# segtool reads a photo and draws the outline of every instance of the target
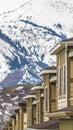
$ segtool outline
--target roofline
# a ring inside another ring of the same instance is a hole
[[[31,91],[42,89],[43,89],[45,88],[41,85],[42,86],[35,86],[31,88]]]
[[[61,118],[66,117],[73,116],[73,112],[69,111],[60,111],[62,112],[58,112],[48,113],[44,115],[50,117]]]
[[[30,128],[32,127],[28,128],[25,128],[25,130],[42,130],[42,129],[34,128]],[[47,129],[43,129],[44,130],[49,130]],[[53,129],[49,129],[51,130],[53,130]],[[54,130],[55,130],[56,129],[54,129]]]
[[[73,46],[73,41],[62,41],[60,42],[53,47],[50,51],[51,56],[52,55],[56,55],[58,53],[56,52],[59,48],[64,47],[65,47],[65,45],[69,46]]]
[[[48,74],[57,73],[57,71],[52,69],[48,70],[43,70],[37,75],[42,76],[45,74]]]
[[[24,99],[35,98],[37,97],[34,95],[28,95],[22,98]]]

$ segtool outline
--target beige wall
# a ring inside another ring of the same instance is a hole
[[[65,66],[65,80],[66,78],[66,74],[67,70],[66,72],[67,61],[66,63],[67,59],[66,55],[67,56],[66,50],[64,50],[60,52],[57,56],[57,90],[58,104],[58,109],[60,109],[66,107],[67,107],[67,91],[64,95],[63,90],[63,72],[64,74],[63,69],[64,64]],[[65,82],[65,87],[67,87],[66,83],[68,82]],[[60,89],[59,87],[60,84]],[[59,80],[60,78],[60,82]],[[59,71],[60,71],[60,72],[59,73]]]
[[[51,83],[50,86],[50,112],[52,112],[56,110],[57,110],[57,101],[56,88],[56,81],[55,83]]]
[[[73,120],[68,119],[70,120],[68,120],[64,119],[66,120],[62,120],[60,123],[60,130],[73,130]]]
[[[44,77],[44,108],[45,114],[48,112],[52,112],[56,110],[57,108],[57,95],[56,92],[57,94],[56,89],[56,81],[55,83],[51,83],[50,80],[53,76],[56,76],[56,74],[52,74],[54,73],[50,74],[46,74]],[[46,121],[47,119],[48,121],[48,118],[44,117]]]
[[[16,130],[16,122],[14,118],[12,116],[12,130]]]
[[[17,112],[16,115],[16,130],[19,130],[19,112]]]
[[[32,126],[32,99],[30,98],[31,99],[27,99],[27,127]]]
[[[23,125],[23,130],[25,130],[26,127],[27,129],[27,112],[24,112],[24,124],[23,122],[24,127]]]
[[[44,111],[43,113],[44,109],[44,97],[42,100],[41,94],[43,94],[44,90],[42,89],[40,89],[36,91],[36,104],[37,102],[36,109],[36,116],[37,114],[36,119],[36,123],[42,123],[40,122],[44,121],[43,114],[44,116]]]
[[[64,48],[66,49],[62,51],[57,55],[57,89],[58,103],[58,109],[73,105],[73,57],[69,57],[69,53],[72,52],[73,52],[73,47],[66,47],[68,48]],[[66,78],[65,77],[66,81],[65,83],[66,89],[66,94],[63,94],[63,66],[64,64],[66,68],[65,72]],[[58,79],[59,77],[58,69],[60,68],[61,70],[61,79],[60,77],[61,81],[61,92],[60,96],[58,91],[59,89],[58,81],[60,80]]]
[[[68,96],[69,102],[68,100],[68,105],[71,106],[73,105],[73,57],[69,57],[68,55]],[[71,52],[73,52],[73,47],[69,47],[68,50],[68,54]]]
[[[46,74],[44,77],[44,112],[50,112],[49,107],[49,102],[50,94],[49,96],[50,92],[50,86],[49,88],[50,84],[50,81],[49,74]]]
[[[32,104],[32,124],[35,125],[36,123],[36,104]]]
[[[19,109],[20,117],[20,130],[23,130],[23,106],[21,104]]]

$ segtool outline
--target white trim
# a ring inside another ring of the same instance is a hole
[[[37,97],[34,95],[28,95],[22,98],[24,99],[35,98]]]
[[[54,73],[58,73],[57,72],[56,70],[48,69],[46,70],[41,71],[38,75],[41,76],[44,74]]]
[[[57,76],[53,76],[50,80],[50,82],[53,82],[57,80]]]
[[[42,86],[44,86],[44,82],[43,81]]]
[[[66,70],[65,74],[66,80],[66,108],[68,105],[68,64],[67,66],[68,62],[67,57],[68,57],[67,52],[68,46],[69,45],[65,44],[65,58]]]
[[[73,52],[69,52],[68,58],[69,57],[73,57]]]
[[[36,100],[32,102],[32,105],[36,105],[37,104]]]
[[[43,94],[42,92],[41,97],[44,97],[44,93]]]
[[[61,47],[61,44],[59,43],[57,44],[50,50],[50,54],[53,54],[57,49]]]
[[[42,86],[33,86],[35,87],[31,88],[31,91],[42,89],[44,89],[44,87]]]
[[[60,42],[56,45],[50,50],[50,54],[53,55],[58,54],[56,53],[60,50],[58,49],[62,49],[64,47],[65,49],[65,44],[67,44],[67,46],[73,46],[73,41],[62,41]]]

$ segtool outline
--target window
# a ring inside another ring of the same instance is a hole
[[[61,68],[59,68],[58,71],[58,94],[61,95]]]
[[[66,94],[66,68],[64,64],[63,67],[63,94]]]

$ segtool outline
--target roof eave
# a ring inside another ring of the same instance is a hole
[[[26,99],[24,100],[32,98],[36,98],[36,96],[34,95],[28,95],[26,96],[22,99]]]
[[[31,91],[40,90],[40,89],[44,89],[44,87],[42,86],[33,86],[35,87],[31,88]]]
[[[50,54],[53,55],[57,55],[59,52],[65,48],[65,45],[69,46],[73,46],[73,41],[63,41],[59,43],[50,50]]]
[[[73,116],[73,112],[69,111],[61,111],[63,112],[59,112],[47,113],[45,116],[58,118],[68,117]]]
[[[45,70],[41,71],[38,75],[40,76],[44,76],[46,74],[57,73],[57,71],[55,70]]]

